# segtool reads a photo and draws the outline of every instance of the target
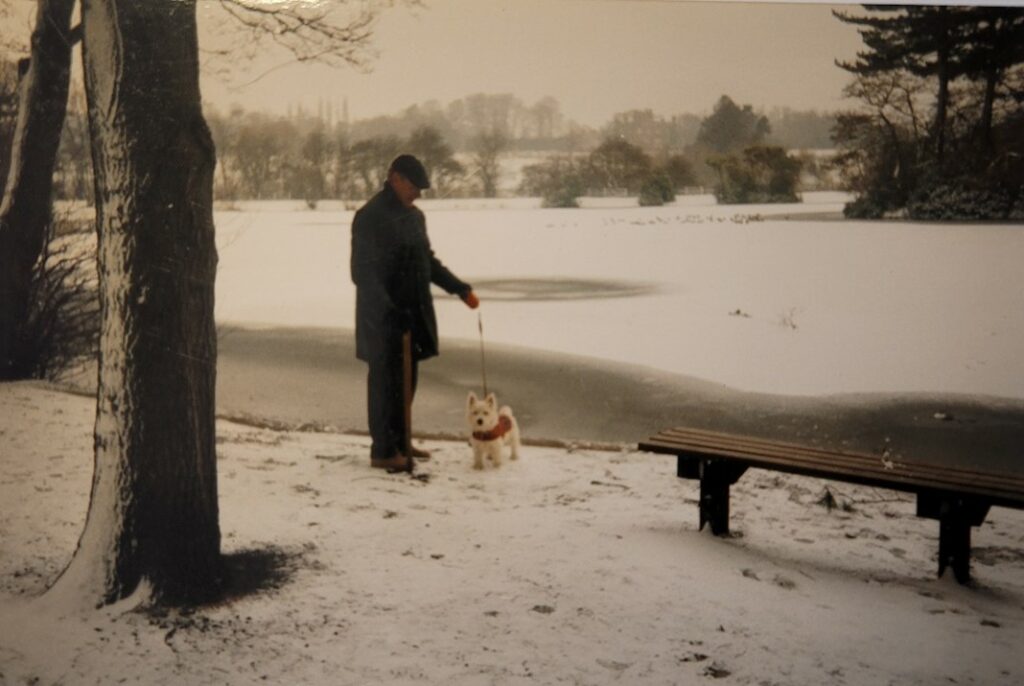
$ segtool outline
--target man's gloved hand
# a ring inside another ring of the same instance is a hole
[[[464,303],[471,309],[475,309],[479,306],[480,302],[479,300],[472,290],[471,290],[460,296]]]

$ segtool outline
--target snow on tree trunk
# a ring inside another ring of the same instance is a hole
[[[52,180],[68,98],[72,45],[70,25],[75,0],[38,0],[36,23],[31,40],[31,55],[19,84],[19,109],[6,186],[0,212],[0,380],[24,377],[27,371],[16,368],[15,362],[19,333],[27,317],[32,269],[42,250],[51,213]]]
[[[102,323],[95,442],[95,471],[87,521],[74,558],[56,586],[93,605],[114,602],[141,590],[167,603],[191,602],[214,596],[222,582],[215,454],[214,398],[216,347],[213,306],[216,255],[212,209],[214,148],[200,105],[194,0],[87,0],[83,3],[84,61],[96,188]]]

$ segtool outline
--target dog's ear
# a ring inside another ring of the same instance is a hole
[[[470,391],[467,398],[467,406],[471,407],[478,401],[477,397],[474,392]]]
[[[489,393],[486,398],[486,404],[495,409],[497,405],[496,397],[494,393]]]

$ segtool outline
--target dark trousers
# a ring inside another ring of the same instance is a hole
[[[372,440],[371,456],[377,458],[387,458],[404,452],[406,441],[406,430],[404,412],[404,385],[402,360],[400,355],[396,360],[369,362],[369,368],[367,386],[368,391],[367,402],[369,428]],[[418,378],[418,362],[414,359],[412,363],[412,389],[414,394]]]

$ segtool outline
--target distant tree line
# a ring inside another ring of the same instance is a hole
[[[666,178],[678,188],[715,186],[720,174],[707,164],[710,157],[755,140],[742,131],[744,115],[763,121],[758,141],[790,148],[827,148],[834,117],[827,113],[781,109],[755,115],[750,107],[740,108],[724,97],[709,117],[687,114],[661,118],[650,110],[633,110],[616,114],[603,128],[578,126],[564,115],[557,100],[547,97],[529,105],[508,94],[475,94],[443,106],[435,101],[413,106],[395,115],[349,121],[345,110],[322,105],[314,113],[293,107],[285,116],[234,108],[223,110],[207,106],[207,120],[215,139],[218,161],[215,183],[216,198],[222,201],[249,199],[304,199],[312,205],[323,198],[364,199],[380,188],[387,163],[400,151],[410,151],[424,159],[432,174],[434,196],[496,196],[508,183],[502,176],[501,158],[514,154],[549,154],[560,165],[594,153],[593,177],[583,180],[583,192],[596,194],[639,193],[640,186],[663,187]],[[72,91],[55,168],[54,198],[92,200],[93,189],[88,127],[83,94]],[[15,66],[10,64],[0,71],[0,148],[11,139],[15,116]],[[532,172],[516,192],[536,193],[539,172]],[[0,164],[9,157],[0,149]],[[620,179],[615,166],[624,170]],[[734,109],[746,113],[738,118]]]
[[[619,138],[607,138],[592,151],[584,155],[560,154],[525,168],[519,190],[521,195],[541,197],[544,207],[578,207],[578,197],[585,195],[637,195],[642,205],[659,205],[675,199],[677,190],[697,184],[697,178],[690,163],[684,156],[677,154],[655,158],[640,147]]]
[[[540,196],[547,207],[576,207],[581,195],[636,195],[640,205],[659,205],[673,200],[679,191],[693,187],[710,187],[721,203],[790,202],[799,200],[797,193],[803,162],[781,146],[769,144],[771,125],[766,116],[755,113],[750,105],[740,106],[723,94],[708,117],[688,123],[694,130],[692,140],[674,139],[673,134],[684,119],[658,120],[649,112],[634,112],[616,116],[601,143],[587,154],[562,154],[525,169],[520,193]],[[649,152],[653,140],[661,143],[657,153]],[[646,147],[633,141],[648,141]]]
[[[646,109],[619,113],[602,129],[584,128],[567,119],[554,98],[545,98],[530,106],[513,96],[476,94],[441,107],[436,101],[410,107],[397,114],[350,122],[346,112],[321,105],[314,114],[297,108],[284,117],[235,108],[225,113],[212,108],[207,113],[218,151],[217,197],[224,200],[247,199],[304,198],[313,206],[321,198],[364,199],[380,188],[388,161],[405,150],[422,158],[433,176],[432,196],[496,196],[501,186],[501,158],[511,154],[548,153],[561,167],[583,155],[593,155],[595,178],[584,180],[583,191],[602,194],[635,193],[654,174],[663,187],[666,177],[677,187],[713,185],[716,178],[707,166],[702,150],[725,151],[715,136],[744,141],[749,137],[735,138],[730,122],[722,123],[720,131],[701,134],[705,120],[725,118],[723,113],[704,119],[691,114],[662,119]],[[785,131],[792,119],[819,122],[801,130],[802,142],[812,147],[828,147],[827,133],[835,123],[831,115],[787,110],[774,110]],[[534,170],[517,191],[536,194],[540,171]],[[763,116],[762,138],[772,130]],[[713,143],[700,144],[702,134]]]
[[[213,109],[208,115],[218,152],[217,195],[220,200],[302,198],[313,207],[323,198],[364,199],[376,192],[383,184],[388,163],[401,152],[410,152],[420,157],[431,172],[432,186],[430,193],[435,196],[473,193],[493,197],[497,192],[495,160],[507,147],[506,137],[498,131],[483,132],[469,141],[470,152],[460,160],[439,129],[429,124],[421,124],[404,135],[393,133],[362,138],[355,137],[342,125],[329,126],[323,119],[309,117],[287,118],[236,109],[225,115]]]
[[[473,149],[479,137],[498,132],[514,144],[517,150],[549,150],[558,149],[574,136],[581,127],[567,119],[561,111],[560,103],[554,97],[545,97],[530,105],[510,94],[483,94],[477,93],[444,105],[434,100],[408,107],[394,115],[373,117],[349,122],[346,105],[339,123],[337,114],[331,106],[319,106],[317,116],[341,125],[352,140],[364,140],[391,136],[408,137],[415,131],[426,127],[434,129],[459,153]]]
[[[498,158],[512,147],[544,149],[562,136],[566,125],[557,102],[547,97],[528,107],[512,96],[480,94],[450,103],[446,108],[434,102],[409,107],[397,115],[349,122],[346,112],[322,105],[314,115],[299,108],[282,117],[244,110],[238,106],[225,113],[209,107],[208,116],[218,150],[217,196],[222,199],[304,198],[311,203],[329,197],[357,200],[368,197],[382,185],[388,162],[401,152],[411,152],[422,158],[432,175],[431,195],[472,194],[492,196],[498,193]]]
[[[839,64],[854,76],[845,93],[863,103],[859,109],[839,114],[834,137],[842,153],[837,157],[844,184],[858,196],[845,210],[849,216],[878,217],[894,212],[922,218],[1024,219],[1024,9],[1006,7],[894,6],[865,6],[866,13],[834,12],[839,20],[858,27],[865,45],[855,61]]]

